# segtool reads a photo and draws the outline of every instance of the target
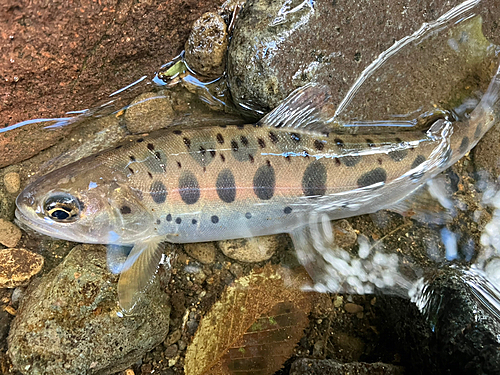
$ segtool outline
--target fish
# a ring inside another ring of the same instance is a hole
[[[163,242],[186,243],[213,241],[286,233],[290,234],[300,261],[313,276],[328,258],[332,235],[327,228],[329,221],[390,209],[397,212],[419,214],[410,204],[416,201],[425,184],[467,154],[499,119],[500,67],[472,112],[459,116],[451,111],[442,111],[430,117],[425,128],[406,131],[350,134],[343,131],[329,110],[330,89],[318,83],[310,83],[296,90],[277,107],[255,124],[163,129],[145,136],[132,137],[114,148],[85,158],[49,173],[31,182],[16,198],[16,220],[48,236],[75,242],[133,247],[121,267],[118,288],[118,302],[125,312],[131,312],[157,271],[163,254]],[[318,237],[327,239],[325,247]]]
[[[114,148],[83,159],[54,171],[30,183],[18,196],[16,215],[17,220],[46,235],[75,242],[133,246],[123,268],[118,285],[119,304],[126,311],[131,310],[159,264],[162,252],[161,242],[189,243],[288,233],[304,253],[307,243],[298,240],[303,229],[322,214],[332,220],[370,213],[396,205],[429,180],[464,156],[498,119],[500,81],[499,70],[482,99],[467,119],[460,121],[444,118],[435,120],[426,131],[406,131],[392,136],[385,134],[378,135],[342,134],[335,132],[324,118],[323,107],[328,100],[328,93],[324,86],[311,84],[299,89],[257,124],[230,126],[215,126],[183,130],[162,130],[149,136],[132,139]]]

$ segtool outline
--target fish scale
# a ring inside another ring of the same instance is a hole
[[[238,238],[279,233],[290,233],[297,247],[309,246],[300,236],[301,229],[326,217],[330,220],[369,213],[398,204],[427,181],[465,155],[497,120],[500,81],[497,72],[482,100],[469,116],[454,122],[444,118],[435,120],[426,131],[408,131],[395,134],[346,135],[335,132],[323,108],[329,97],[324,87],[312,84],[298,90],[256,125],[212,127],[178,130],[163,130],[145,137],[133,139],[113,149],[84,159],[48,174],[30,184],[18,197],[16,218],[43,233],[72,241],[126,245],[134,245],[123,267],[118,286],[119,303],[126,312],[132,309],[157,268],[162,253],[161,242],[195,242]]]

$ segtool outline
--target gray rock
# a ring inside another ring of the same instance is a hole
[[[120,317],[116,290],[117,276],[109,272],[106,267],[106,250],[104,246],[78,245],[70,253],[62,263],[40,279],[39,284],[30,286],[14,320],[8,337],[9,353],[14,367],[24,374],[95,374],[104,375],[123,370],[140,359],[144,354],[163,341],[168,333],[170,309],[165,294],[160,290],[158,276],[130,316]]]
[[[319,360],[302,358],[295,361],[291,366],[290,375],[348,375],[400,375],[404,373],[403,368],[394,365],[377,362],[378,363],[365,363],[361,362],[345,363],[340,363],[333,360]]]
[[[282,237],[278,236],[262,236],[256,237],[219,241],[218,245],[222,252],[228,257],[241,262],[261,262],[270,259],[274,254],[278,248],[282,247]]]
[[[249,0],[241,12],[229,47],[228,60],[228,78],[233,99],[241,107],[263,112],[272,109],[294,89],[312,80],[330,86],[332,96],[331,101],[334,106],[338,105],[361,72],[381,53],[389,48],[396,41],[418,30],[423,23],[435,20],[462,1],[426,0],[419,2],[418,6],[411,0],[396,2],[392,0],[350,2],[346,1],[314,1],[314,10],[300,0],[285,3],[289,10],[298,7],[295,12],[287,12],[283,1]],[[390,112],[419,107],[415,101],[421,104],[436,97],[440,103],[445,99],[451,100],[450,92],[456,93],[458,84],[468,73],[464,63],[459,64],[453,59],[441,58],[442,53],[433,45],[416,55],[414,50],[400,54],[401,61],[394,62],[399,72],[383,77],[379,93],[376,82],[371,93],[378,96],[376,102],[362,95],[358,96],[366,102],[356,103],[355,109],[361,106],[377,107],[378,112]],[[492,35],[494,14],[498,18],[498,6],[490,10],[486,2],[480,6],[487,16],[486,35]],[[449,48],[443,36],[442,48]],[[386,95],[397,90],[400,95]],[[462,53],[456,58],[463,58],[466,53]],[[408,88],[416,90],[408,94]],[[401,114],[410,112],[398,112],[390,114]],[[380,96],[384,96],[385,101],[380,101]]]

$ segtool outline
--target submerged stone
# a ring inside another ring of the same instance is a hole
[[[11,327],[8,340],[10,357],[15,368],[24,374],[110,374],[123,370],[140,359],[144,354],[163,341],[167,335],[169,328],[170,307],[164,294],[159,287],[158,276],[131,315],[120,318],[116,288],[118,276],[109,272],[106,267],[106,250],[104,246],[78,245],[70,253],[62,263],[42,278],[37,285],[30,286]]]

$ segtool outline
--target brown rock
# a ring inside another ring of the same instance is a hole
[[[345,311],[352,314],[356,314],[360,312],[363,312],[364,309],[363,306],[352,303],[346,303],[344,306]]]
[[[0,62],[1,79],[0,84],[0,128],[33,118],[64,117],[66,111],[90,108],[107,98],[109,94],[135,81],[143,75],[151,76],[163,64],[180,53],[187,38],[192,24],[204,12],[215,9],[223,1],[189,0],[157,0],[136,2],[132,1],[104,0],[100,1],[82,0],[77,5],[61,0],[51,1],[35,0],[30,2],[2,3],[0,7],[0,55],[4,57]],[[55,143],[69,131],[67,127],[49,131],[44,129],[46,122],[28,125],[0,134],[0,167],[26,159]]]
[[[125,114],[125,120],[127,128],[132,134],[145,133],[160,129],[165,128],[172,123],[174,114],[169,96],[165,94],[161,93],[148,92],[138,96],[137,98],[133,100]]]
[[[185,244],[184,249],[188,254],[200,262],[204,264],[210,264],[214,263],[216,254],[216,248],[214,242],[210,242],[206,243],[197,243]]]
[[[344,219],[332,222],[332,227],[334,235],[335,243],[340,247],[344,249],[349,249],[353,247],[356,242],[357,238],[357,234],[348,221]]]
[[[223,74],[225,66],[225,58],[227,50],[228,40],[227,28],[223,18],[218,14],[211,12],[207,12],[200,17],[194,24],[188,40],[185,45],[185,59],[190,68],[202,75],[209,77],[216,77]]]
[[[16,225],[9,221],[0,218],[0,243],[10,248],[15,247],[21,238],[22,234],[20,229]]]
[[[44,259],[41,255],[33,253],[24,249],[17,249],[12,248],[0,250],[0,288],[13,288],[27,285],[32,276],[36,275],[42,268],[44,263]]]
[[[6,189],[9,193],[13,194],[18,192],[20,188],[20,177],[18,173],[14,172],[10,172],[4,175],[4,184]]]
[[[228,257],[243,262],[259,262],[267,260],[272,257],[279,245],[279,237],[273,236],[263,236],[258,237],[221,241],[218,243],[220,250]]]

